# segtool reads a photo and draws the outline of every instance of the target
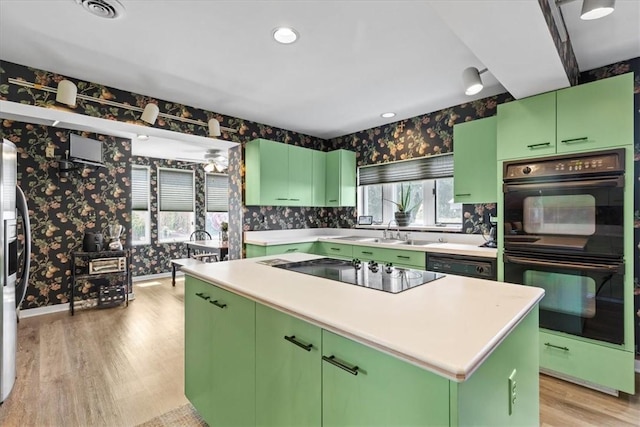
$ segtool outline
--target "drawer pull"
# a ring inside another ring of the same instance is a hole
[[[298,198],[291,198],[287,200],[294,201],[300,201],[300,199]]]
[[[558,349],[565,351],[569,351],[569,348],[564,346],[560,346],[554,345],[550,343],[546,342],[548,343],[543,344],[546,346]]]
[[[208,300],[210,297],[206,295],[205,295],[201,292],[197,293],[195,295],[205,300]]]
[[[348,372],[353,375],[357,375],[358,373],[359,367],[357,366],[349,366],[337,360],[334,355],[333,355],[328,357],[326,356],[322,356],[322,359],[327,362],[335,366]]]
[[[301,348],[307,351],[312,351],[310,350],[314,347],[313,346],[312,344],[305,344],[301,342],[296,339],[295,335],[289,336],[284,335],[284,339]]]
[[[221,303],[217,300],[213,300],[215,301],[208,301],[212,304],[222,309],[226,308],[227,306],[226,304],[222,303]]]
[[[276,198],[276,200],[282,201],[289,200],[288,198]]]
[[[541,148],[550,146],[552,144],[549,142],[544,142],[546,143],[542,143],[527,145],[527,148],[533,149],[537,148]]]
[[[338,248],[332,247],[330,249],[335,251],[339,251],[342,249]]]
[[[408,259],[406,260],[410,259],[410,256],[397,255],[397,258],[404,259]]]
[[[298,250],[298,248],[290,248],[286,250],[286,254],[287,253],[297,252]]]
[[[362,254],[371,255],[373,255],[373,252],[367,251],[362,251]]]
[[[332,199],[330,200],[328,201],[330,202],[337,202],[337,199]]]
[[[460,194],[455,194],[456,197],[469,196],[471,196],[471,193],[458,193]]]
[[[588,137],[582,137],[578,138],[574,138],[572,139],[561,140],[562,143],[569,144],[577,142],[586,142],[588,141]]]

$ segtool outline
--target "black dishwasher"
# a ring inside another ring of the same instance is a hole
[[[427,270],[435,272],[445,273],[469,277],[491,280],[497,280],[496,259],[490,258],[461,255],[434,253],[427,253],[426,258],[426,262]]]

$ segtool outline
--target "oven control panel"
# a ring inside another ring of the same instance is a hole
[[[624,172],[624,150],[615,150],[597,153],[576,154],[568,156],[559,156],[529,161],[504,162],[504,178],[509,179],[546,177],[562,175],[577,175],[605,173],[620,173]]]

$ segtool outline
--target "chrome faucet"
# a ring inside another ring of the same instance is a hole
[[[394,234],[389,233],[391,227],[391,223],[394,222],[396,223],[396,229],[397,233],[396,235],[397,239],[400,239],[400,231],[399,226],[396,220],[392,218],[389,222],[386,230],[383,230],[383,239],[392,238]]]

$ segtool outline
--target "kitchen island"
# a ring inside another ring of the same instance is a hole
[[[539,417],[538,376],[538,303],[544,293],[540,289],[450,275],[398,294],[387,293],[272,267],[260,262],[272,258],[300,261],[319,257],[307,254],[291,254],[185,267],[185,388],[187,396],[209,425],[537,425]]]

